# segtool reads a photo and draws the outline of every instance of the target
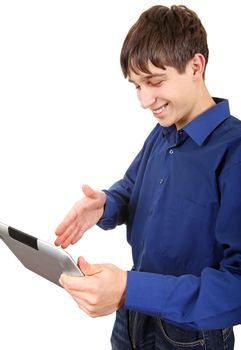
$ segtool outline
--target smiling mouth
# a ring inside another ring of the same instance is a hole
[[[165,104],[159,108],[157,109],[153,109],[152,111],[154,115],[157,115],[163,112],[167,106],[169,104],[167,103]]]

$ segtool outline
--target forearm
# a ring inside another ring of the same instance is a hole
[[[241,275],[234,275],[227,271],[223,271],[206,268],[200,277],[189,275],[185,275],[178,277],[131,271],[128,275],[125,305],[126,308],[152,315],[160,317],[168,322],[173,323],[185,328],[202,330],[207,329],[222,328],[231,326],[241,322],[241,299],[239,291],[241,290]]]
[[[106,201],[103,216],[97,224],[101,228],[106,230],[115,228],[118,225],[120,225],[126,222],[127,216],[128,207],[130,196],[131,191],[126,188],[125,183],[125,178],[116,183],[108,190],[104,190],[106,197]]]

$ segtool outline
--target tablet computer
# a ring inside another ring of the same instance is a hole
[[[21,262],[25,267],[52,282],[60,286],[59,281],[60,275],[63,273],[73,276],[83,276],[83,274],[69,253],[62,249],[33,236],[32,236],[0,222],[0,237],[3,241],[13,253]]]

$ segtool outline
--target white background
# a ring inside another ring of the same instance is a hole
[[[0,221],[51,242],[55,239],[54,230],[71,207],[82,196],[81,187],[85,182],[97,189],[106,188],[123,176],[127,167],[142,145],[144,140],[156,123],[150,113],[141,109],[137,101],[134,90],[123,78],[119,64],[119,55],[123,40],[129,28],[144,10],[159,2],[140,0],[95,0],[89,1],[37,0],[0,0]],[[0,242],[0,349],[67,349],[105,350],[110,348],[109,342],[114,316],[92,319],[83,314],[65,291],[27,270],[21,265],[4,244]],[[197,12],[207,30],[210,50],[210,58],[206,75],[206,82],[212,95],[229,98],[232,113],[240,118],[240,52],[237,47],[240,40],[240,19],[237,1],[209,1],[185,0],[181,2]],[[125,227],[120,227],[113,231],[104,232],[95,226],[78,244],[67,249],[75,259],[81,254],[90,262],[112,262],[125,270],[131,267],[130,249],[125,240]],[[240,327],[236,327],[236,349],[240,349],[241,340]],[[170,5],[174,2],[162,0],[162,4]]]

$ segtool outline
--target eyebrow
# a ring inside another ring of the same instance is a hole
[[[160,74],[150,74],[145,76],[140,79],[143,81],[145,81],[149,79],[156,78],[156,77],[161,78],[166,76],[166,73],[160,73],[162,74],[158,73]],[[130,79],[127,80],[131,83],[134,83],[135,85],[135,81],[134,81]]]

